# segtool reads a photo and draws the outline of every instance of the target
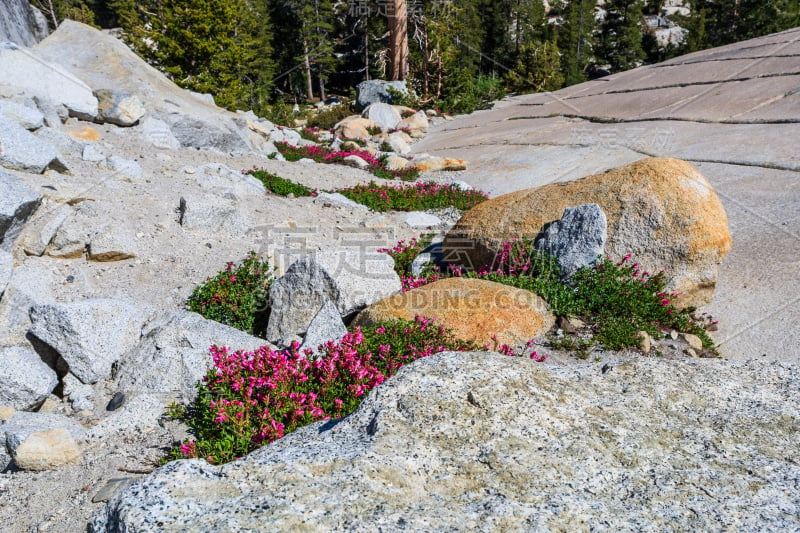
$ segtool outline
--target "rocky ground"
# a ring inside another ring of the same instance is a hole
[[[83,531],[94,514],[96,530],[185,530],[190,519],[195,530],[246,528],[265,518],[251,509],[270,504],[284,528],[313,527],[301,522],[340,505],[340,493],[357,502],[365,492],[392,490],[397,502],[371,499],[355,517],[335,515],[319,527],[359,529],[379,523],[396,530],[486,527],[490,529],[584,528],[598,516],[606,527],[633,527],[629,519],[644,503],[669,513],[646,518],[651,525],[666,516],[684,529],[738,528],[784,530],[797,527],[792,485],[798,478],[797,463],[790,456],[798,447],[797,382],[792,365],[684,361],[685,340],[661,339],[662,360],[635,361],[640,355],[593,352],[588,361],[537,346],[552,357],[544,364],[521,360],[484,362],[479,355],[447,356],[417,365],[334,431],[311,427],[257,454],[254,462],[218,469],[187,462],[147,477],[167,448],[186,435],[183,428],[161,415],[165,399],[151,393],[111,413],[105,408],[120,384],[111,379],[96,382],[90,407],[76,410],[61,389],[39,411],[70,417],[83,437],[78,464],[41,472],[8,470],[0,475],[0,522],[7,531]],[[59,168],[12,175],[45,199],[11,248],[14,268],[0,308],[0,347],[25,343],[29,306],[102,298],[130,301],[152,318],[182,308],[193,287],[251,250],[265,253],[283,273],[293,259],[308,250],[347,246],[373,250],[419,234],[424,229],[403,213],[382,214],[321,199],[274,197],[239,172],[257,166],[316,189],[351,186],[374,178],[367,171],[343,166],[269,160],[272,130],[265,137],[246,125],[249,119],[224,112],[170,85],[154,71],[124,53],[114,40],[75,24],[32,49],[39,57],[60,64],[95,90],[109,85],[139,95],[148,114],[130,128],[73,117],[35,133],[57,147]],[[706,85],[652,80],[668,64],[565,90],[559,99],[538,95],[508,99],[492,110],[441,124],[411,150],[469,159],[470,171],[425,174],[439,181],[463,180],[495,194],[585,175],[650,155],[670,155],[694,161],[718,190],[730,217],[735,249],[721,267],[718,296],[710,308],[722,318],[725,355],[796,361],[794,331],[786,327],[796,308],[797,249],[791,226],[797,216],[796,153],[791,149],[799,74],[778,59],[792,54],[795,31],[750,44],[695,56],[726,68],[745,56],[757,74],[717,73],[706,82],[729,76],[741,81]],[[709,97],[708,87],[722,94],[713,101],[737,111],[711,118],[707,104],[690,117],[666,111],[651,122],[653,106],[669,110],[668,94],[682,103]],[[204,351],[188,335],[153,336],[156,350]],[[311,471],[321,484],[340,484],[335,503],[314,487],[303,496],[285,490],[306,484]],[[269,502],[252,492],[251,476],[266,482],[275,475],[269,468],[282,470]],[[112,235],[113,260],[97,261],[82,250]],[[580,497],[553,465],[575,461]],[[559,106],[583,97],[600,101],[581,114]],[[414,508],[421,517],[439,515],[431,502],[447,501],[450,511],[428,522],[404,514]],[[672,64],[694,70],[684,76],[698,78],[710,69],[686,58]],[[30,96],[0,85],[0,100],[25,103]],[[453,213],[437,212],[443,231],[456,222]],[[229,523],[229,494],[244,495]],[[173,142],[151,118],[184,135]],[[145,485],[120,497],[125,484],[146,479]],[[738,399],[754,390],[760,392],[741,409]],[[405,456],[419,434],[419,456]],[[730,99],[755,94],[746,108]],[[398,459],[378,469],[383,453]],[[244,471],[220,483],[226,469]],[[468,460],[458,458],[464,442],[469,448]],[[159,526],[165,508],[173,523]],[[635,503],[620,501],[621,486]],[[630,393],[620,404],[609,399]],[[285,506],[296,497],[302,506]],[[598,123],[611,117],[621,124]]]

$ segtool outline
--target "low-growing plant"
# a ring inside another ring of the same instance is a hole
[[[542,297],[556,316],[578,316],[593,327],[594,335],[592,341],[601,343],[604,348],[614,350],[639,346],[639,331],[645,331],[654,336],[661,336],[662,331],[671,329],[694,334],[701,338],[704,348],[716,355],[715,345],[699,320],[692,319],[689,310],[676,308],[670,301],[676,295],[664,292],[668,281],[665,272],[654,274],[641,271],[638,264],[630,263],[630,254],[617,263],[605,258],[599,258],[595,265],[583,268],[573,275],[567,284],[560,282],[560,269],[556,260],[544,253],[535,250],[531,240],[516,239],[503,243],[494,263],[477,271],[464,273],[459,268],[447,271],[431,270],[416,279],[405,271],[401,276],[404,290],[409,290],[448,276],[466,276],[500,283],[531,291]],[[399,256],[404,264],[413,260],[414,248],[401,242],[394,249],[382,251]],[[583,341],[576,340],[576,351],[588,357],[588,345]],[[563,346],[572,340],[559,342]]]
[[[278,142],[274,144],[287,161],[295,162],[305,158],[327,164],[342,163],[347,156],[356,155],[367,162],[369,171],[378,177],[385,179],[394,179],[411,180],[416,178],[419,174],[418,170],[412,167],[396,171],[390,170],[386,167],[386,157],[375,158],[370,152],[358,150],[335,151],[328,147],[318,145],[297,147],[284,142]]]
[[[311,128],[317,128],[325,130],[330,130],[338,123],[345,118],[353,114],[349,105],[343,103],[342,105],[334,106],[318,113],[310,117],[307,122],[307,126]]]
[[[267,261],[260,259],[256,253],[251,251],[238,267],[234,262],[227,263],[225,269],[196,287],[187,301],[187,309],[200,314],[204,317],[255,335],[260,335],[265,328],[268,309],[268,300],[269,288],[273,278],[273,270]]]
[[[415,258],[426,248],[430,245],[435,234],[433,233],[423,233],[417,238],[412,238],[407,242],[404,240],[399,241],[393,248],[380,248],[376,252],[386,253],[394,259],[394,268],[400,277],[412,275],[411,266]]]
[[[461,210],[467,210],[484,201],[488,198],[487,194],[480,191],[472,190],[465,191],[454,184],[440,184],[433,182],[418,183],[405,185],[377,185],[374,181],[368,184],[358,185],[350,188],[340,189],[337,192],[376,211],[413,211],[452,207]]]
[[[269,172],[263,169],[255,168],[244,172],[260,180],[268,190],[274,194],[281,196],[287,196],[291,194],[298,197],[316,196],[316,191],[309,188],[303,185]]]
[[[424,317],[416,317],[415,321],[395,320],[348,333],[339,341],[325,343],[320,359],[312,359],[311,349],[300,354],[296,342],[290,350],[274,351],[265,346],[253,352],[233,351],[215,346],[211,348],[214,366],[198,386],[198,396],[190,406],[183,408],[176,406],[171,409],[172,414],[185,421],[196,438],[185,442],[171,452],[170,458],[203,458],[215,464],[231,461],[298,428],[317,421],[346,416],[356,409],[366,394],[394,374],[400,367],[422,357],[447,350],[463,351],[479,349],[473,343],[456,339],[449,330]]]
[[[321,143],[319,128],[305,127],[299,131],[301,138],[317,143]]]
[[[366,131],[372,136],[378,135],[382,133],[383,130],[382,130],[380,126],[368,126],[367,128],[366,126]]]

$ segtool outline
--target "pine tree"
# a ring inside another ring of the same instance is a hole
[[[594,0],[571,0],[564,28],[560,35],[559,45],[563,56],[562,64],[566,85],[572,85],[588,80],[586,71],[593,56],[593,34],[595,27],[595,6]]]
[[[642,46],[642,28],[643,20],[641,0],[607,0],[604,5],[605,15],[600,27],[595,55],[599,64],[609,64],[612,72],[617,72],[637,67],[646,56]]]
[[[262,105],[274,71],[271,59],[271,46],[267,33],[269,22],[265,12],[249,0],[158,0],[145,5],[127,0],[116,0],[111,4],[125,32],[125,37],[137,52],[183,87],[194,91],[213,94],[218,105],[233,109],[249,109]]]

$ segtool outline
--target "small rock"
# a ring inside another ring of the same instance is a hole
[[[21,347],[0,348],[0,405],[9,405],[17,409],[25,410],[37,407],[45,400],[58,384],[58,379],[56,373],[42,361],[40,357],[30,349]]]
[[[43,255],[47,248],[54,239],[61,226],[70,214],[73,209],[67,205],[63,205],[53,209],[46,210],[43,215],[36,217],[26,225],[18,242],[27,255],[39,256]]]
[[[352,167],[364,170],[369,168],[369,163],[362,158],[356,155],[351,155],[344,158],[343,163]]]
[[[688,333],[681,333],[681,336],[685,342],[689,345],[689,347],[699,352],[703,350],[703,345],[702,341],[698,336]]]
[[[125,394],[121,391],[114,394],[114,395],[108,403],[106,407],[106,411],[114,411],[120,408],[124,404],[125,400]]]
[[[101,153],[93,144],[88,144],[83,147],[82,158],[84,161],[95,162],[101,162],[106,160],[106,156]]]
[[[427,131],[430,125],[426,112],[420,111],[410,116],[405,118],[400,122],[399,127],[407,128],[413,131],[419,131],[423,133]]]
[[[677,331],[673,329],[668,333],[668,338],[669,338],[673,340],[677,340],[678,338],[678,333]]]
[[[39,110],[22,105],[9,100],[0,100],[0,114],[15,122],[27,130],[32,131],[41,128],[44,124],[44,116]]]
[[[124,478],[112,478],[92,497],[92,503],[102,503],[108,501],[135,481],[135,479],[130,477],[126,477]]]
[[[418,171],[423,172],[452,171],[467,170],[467,162],[458,159],[430,156],[423,159],[418,157],[414,160],[413,165]]]
[[[126,93],[105,89],[94,91],[95,96],[98,100],[98,118],[103,122],[114,124],[120,126],[131,126],[136,124],[145,114],[145,108],[143,103],[138,96]]]
[[[58,170],[63,170],[67,167],[59,160],[59,155],[55,148],[45,141],[34,135],[14,121],[0,114],[0,161],[0,165],[9,169],[41,174],[48,168],[54,168]]]
[[[335,131],[338,137],[352,139],[367,139],[371,138],[370,130],[380,128],[377,124],[370,120],[358,117],[352,120],[344,121],[340,122]]]
[[[135,258],[138,254],[136,243],[134,237],[126,230],[119,226],[111,226],[104,229],[97,233],[92,237],[88,247],[88,254],[89,260],[101,262],[112,262]]]
[[[217,197],[210,197],[206,194],[187,194],[180,198],[178,208],[179,217],[178,222],[186,229],[205,229],[214,232],[223,231],[232,235],[241,235],[247,233],[252,227],[252,222],[248,215],[241,210],[236,202],[231,200]]]
[[[688,348],[684,350],[684,352],[685,354],[692,358],[697,358],[699,357],[697,352],[692,348]]]
[[[16,410],[13,406],[8,406],[2,405],[4,406],[0,406],[0,421],[4,422],[9,420],[15,415]]]
[[[402,216],[403,222],[413,228],[425,228],[438,226],[443,223],[439,217],[423,212],[411,212]]]
[[[144,171],[138,162],[117,156],[111,156],[107,159],[107,163],[110,169],[118,173],[133,179],[141,179],[144,175]]]
[[[334,193],[320,192],[312,202],[319,205],[329,205],[365,211],[370,209],[368,207],[352,200],[339,193]]]
[[[390,133],[385,141],[392,149],[392,151],[401,154],[406,154],[410,152],[410,145],[413,141],[409,135],[401,131]]]
[[[93,142],[97,142],[101,140],[101,135],[96,129],[88,125],[84,125],[80,126],[74,126],[66,129],[66,133],[73,138],[85,141]]]
[[[646,354],[650,352],[651,348],[651,339],[649,334],[645,331],[638,331],[637,335],[639,339],[639,348]]]
[[[34,471],[41,471],[53,469],[77,463],[82,459],[81,452],[77,444],[68,431],[64,429],[51,430],[32,433],[14,448],[12,456],[17,467],[23,470]]]
[[[409,160],[400,156],[392,154],[387,157],[385,161],[385,165],[386,169],[392,171],[396,171],[403,170],[409,164]]]
[[[577,330],[570,320],[566,317],[561,316],[557,318],[556,323],[556,327],[562,330],[567,333],[575,333]]]

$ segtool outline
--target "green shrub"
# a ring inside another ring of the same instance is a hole
[[[320,112],[315,115],[310,117],[307,122],[307,127],[312,128],[317,128],[325,130],[330,130],[339,122],[345,118],[354,114],[348,104],[342,104]]]
[[[191,311],[198,313],[204,317],[255,335],[260,335],[265,328],[268,309],[268,296],[273,272],[266,260],[262,260],[252,250],[239,266],[231,262],[226,265],[225,269],[195,288],[187,302],[187,308]]]
[[[483,75],[475,77],[467,70],[462,70],[451,76],[445,94],[436,104],[446,113],[455,114],[467,114],[476,110],[487,109],[491,108],[494,100],[501,99],[505,94],[502,79]]]
[[[315,196],[317,192],[301,184],[292,181],[269,172],[263,169],[254,169],[249,170],[245,173],[253,176],[261,181],[268,190],[274,194],[281,196],[287,196],[292,193],[295,197]]]

